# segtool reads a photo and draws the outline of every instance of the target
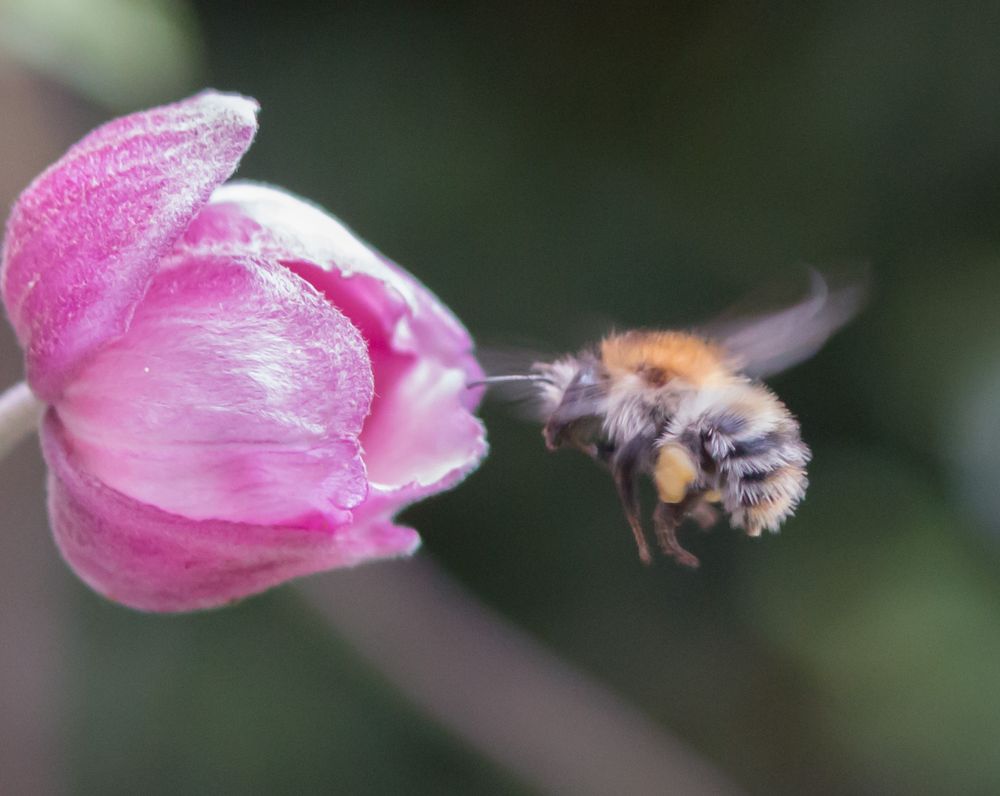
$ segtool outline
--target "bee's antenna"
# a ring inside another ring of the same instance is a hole
[[[516,374],[512,375],[507,375],[491,376],[475,381],[467,383],[466,387],[470,389],[482,386],[488,386],[493,384],[525,382],[541,382],[552,383],[552,380],[547,376],[540,374]]]

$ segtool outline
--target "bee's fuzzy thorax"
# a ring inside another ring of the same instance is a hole
[[[700,386],[720,380],[727,375],[721,350],[716,346],[696,336],[682,332],[666,331],[631,331],[606,337],[600,345],[600,358],[612,377],[633,373],[640,375],[650,386],[661,386],[671,380],[680,379],[694,386]]]
[[[619,445],[638,436],[655,437],[664,422],[675,414],[689,396],[726,384],[731,380],[719,349],[694,335],[671,331],[631,331],[606,337],[600,344],[600,360],[607,378],[607,400],[603,426],[609,438]]]

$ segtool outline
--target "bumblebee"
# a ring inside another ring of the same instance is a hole
[[[658,498],[652,517],[656,540],[662,552],[684,566],[697,567],[700,561],[678,541],[677,529],[689,516],[706,529],[718,521],[719,507],[728,515],[731,525],[756,538],[765,530],[776,532],[804,497],[808,483],[806,468],[812,454],[801,438],[799,421],[760,379],[809,357],[858,310],[863,293],[859,285],[833,290],[815,273],[810,296],[792,307],[763,316],[691,332],[638,330],[612,334],[595,346],[548,362],[535,362],[527,374],[489,379],[485,382],[517,380],[531,382],[546,445],[551,451],[565,447],[578,449],[609,468],[644,564],[653,560],[642,522],[637,487],[639,477],[650,476]]]

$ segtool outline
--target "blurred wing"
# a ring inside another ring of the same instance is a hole
[[[818,351],[830,336],[857,314],[863,304],[867,291],[864,282],[860,281],[833,289],[817,271],[811,274],[811,289],[808,298],[790,307],[754,318],[712,324],[700,330],[729,353],[733,367],[755,378],[763,378],[784,370],[808,358]]]

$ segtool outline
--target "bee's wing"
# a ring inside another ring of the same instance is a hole
[[[830,336],[849,321],[862,307],[867,291],[865,281],[856,281],[844,286],[832,288],[819,272],[812,271],[810,294],[802,301],[785,309],[755,317],[711,324],[700,330],[726,350],[731,358],[733,367],[756,379],[775,374],[808,358],[818,351]]]

